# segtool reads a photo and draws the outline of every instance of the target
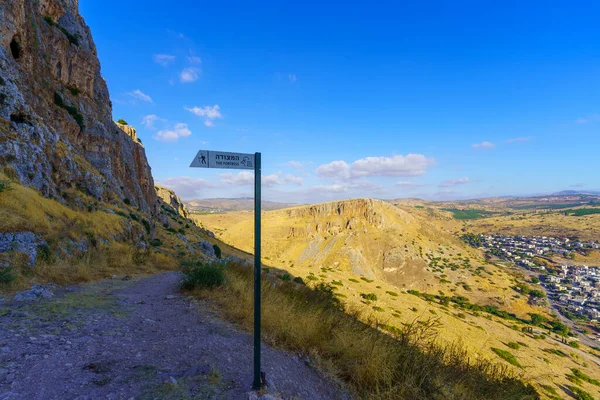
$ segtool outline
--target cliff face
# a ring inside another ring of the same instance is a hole
[[[172,190],[156,185],[155,188],[157,195],[159,199],[158,201],[160,204],[161,200],[166,205],[171,207],[175,213],[179,215],[184,218],[188,218],[189,214],[187,209],[182,201]]]
[[[128,199],[131,204],[155,215],[157,211],[157,199],[153,180],[144,149],[133,128],[116,125],[112,120],[112,108],[106,84],[100,73],[100,65],[90,30],[78,12],[78,0],[1,0],[0,5],[0,167],[26,185],[34,187],[46,196],[59,198],[65,188],[76,188],[102,201],[117,202]]]
[[[386,221],[381,209],[387,205],[380,201],[372,199],[356,199],[350,200],[331,202],[289,209],[284,211],[289,219],[310,221],[304,226],[290,226],[289,237],[298,237],[313,236],[319,234],[325,234],[334,235],[346,231],[355,231],[360,230],[364,231],[369,226],[377,228],[381,228]]]

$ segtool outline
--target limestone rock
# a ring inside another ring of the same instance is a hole
[[[19,292],[14,296],[13,301],[30,301],[37,300],[43,298],[50,298],[54,296],[54,294],[49,287],[43,285],[37,284],[33,285],[31,289]]]
[[[163,205],[173,211],[180,216],[184,218],[189,218],[189,213],[186,207],[180,198],[171,190],[155,184],[155,188],[160,204],[162,200],[162,204],[158,206]]]
[[[216,256],[213,245],[210,243],[206,241],[202,241],[198,243],[198,245],[199,249],[206,255],[211,258],[216,258]]]
[[[46,245],[46,242],[32,232],[17,232],[15,233],[0,233],[0,253],[12,251],[27,254],[29,259],[28,264],[31,266],[35,264],[37,256],[38,247],[42,245]]]
[[[134,129],[122,130],[112,120],[112,108],[106,83],[101,75],[96,49],[90,30],[79,13],[77,0],[10,0],[0,2],[0,167],[10,167],[23,184],[36,188],[45,196],[59,198],[64,190],[75,187],[96,199],[107,202],[119,202],[126,199],[133,205],[153,214],[157,213],[156,191],[144,149],[140,144]]]

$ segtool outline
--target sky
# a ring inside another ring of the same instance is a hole
[[[304,203],[360,197],[447,200],[513,195],[537,195],[563,190],[600,190],[600,173],[600,4],[596,1],[439,1],[399,2],[236,2],[79,0],[80,11],[92,31],[113,104],[113,116],[134,126],[144,144],[156,183],[173,189],[184,199],[253,196],[253,172],[188,167],[199,149],[248,153],[261,152],[263,196],[265,200]]]

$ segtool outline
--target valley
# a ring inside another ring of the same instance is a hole
[[[460,342],[475,356],[495,359],[508,352],[516,357],[518,371],[530,380],[559,389],[572,383],[572,369],[585,370],[589,376],[600,376],[600,343],[593,348],[597,323],[588,325],[584,341],[580,328],[571,339],[565,339],[563,327],[553,315],[557,312],[547,303],[543,279],[548,270],[534,268],[488,254],[469,243],[463,236],[495,224],[499,213],[507,213],[505,206],[497,206],[431,203],[413,200],[384,202],[371,199],[356,199],[263,212],[262,221],[264,262],[266,271],[278,279],[287,280],[300,279],[310,285],[326,284],[332,287],[348,309],[357,310],[363,319],[379,321],[381,329],[393,331],[406,324],[435,320],[438,340],[449,343]],[[247,252],[252,252],[253,213],[248,211],[192,216],[200,225],[213,230],[218,238]],[[453,215],[446,210],[457,207],[481,210],[486,214],[466,223],[461,215]],[[542,252],[551,274],[566,254],[555,250],[550,255]],[[585,257],[585,246],[571,242],[573,257]],[[519,215],[522,226],[530,226],[537,213]],[[594,260],[594,242],[585,242],[592,252],[588,252],[587,260]],[[576,232],[576,237],[587,238],[584,227]],[[577,218],[595,218],[591,223],[599,223],[597,215]],[[592,394],[596,388],[584,385]]]
[[[388,26],[368,26],[377,8],[344,4],[344,19],[337,4],[283,13],[285,5],[253,4],[251,11],[218,3],[201,5],[210,18],[198,25],[193,3],[185,6],[123,2],[113,4],[79,0],[2,0],[0,8],[0,399],[13,400],[40,398],[215,399],[521,400],[600,399],[600,192],[583,189],[595,184],[595,152],[551,141],[567,135],[533,120],[530,126],[543,126],[547,142],[512,132],[536,112],[510,116],[504,102],[519,110],[518,95],[480,97],[473,90],[473,75],[467,67],[461,92],[451,85],[460,84],[460,70],[445,78],[436,66],[459,65],[462,60],[438,58],[465,53],[471,45],[426,55],[423,50],[451,35],[451,29],[430,37],[414,28],[410,7],[394,15]],[[189,170],[188,161],[197,150],[214,147],[229,151],[264,154],[261,170],[234,172],[235,162],[202,165],[228,170]],[[253,270],[254,232],[252,184],[262,184],[262,266]],[[586,116],[562,115],[576,135],[595,134],[598,113]],[[557,147],[571,166],[561,180],[536,155],[549,159]],[[501,103],[488,105],[511,129],[480,129],[495,121],[475,106],[497,98]],[[530,65],[530,58],[504,61],[499,68],[473,64],[482,79],[512,65]],[[454,131],[472,132],[475,125],[480,132],[508,131],[512,137],[496,136],[491,141]],[[264,365],[253,378],[252,346],[261,344]],[[262,283],[262,317],[256,321],[254,283]],[[490,34],[474,60],[488,60]],[[254,322],[260,322],[262,333],[252,340]],[[292,23],[297,11],[306,11],[297,27]],[[504,192],[536,195],[483,197]],[[445,112],[458,116],[450,127]],[[352,25],[337,29],[328,25],[342,22]],[[481,31],[468,35],[474,46]],[[531,171],[531,176],[516,176],[514,171]],[[434,76],[436,92],[426,91]],[[582,190],[550,191],[557,186]],[[517,80],[506,87],[526,87]],[[367,62],[351,72],[358,59]],[[570,98],[557,92],[550,99]],[[440,119],[430,111],[443,109]]]

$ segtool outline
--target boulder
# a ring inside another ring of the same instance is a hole
[[[0,233],[0,253],[12,251],[23,253],[28,255],[29,258],[28,265],[33,266],[36,261],[38,249],[39,246],[46,245],[46,242],[37,235],[32,232],[17,232],[13,233]]]
[[[199,249],[206,255],[211,258],[216,258],[216,256],[213,245],[209,242],[205,241],[200,241],[198,244]]]
[[[54,294],[49,287],[43,285],[37,284],[33,285],[31,289],[19,292],[14,296],[13,301],[32,301],[37,300],[43,298],[50,298],[54,296]]]

